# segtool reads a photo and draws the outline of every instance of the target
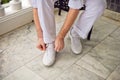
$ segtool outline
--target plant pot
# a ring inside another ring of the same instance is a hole
[[[4,7],[1,6],[0,9],[0,17],[4,16],[5,14]]]
[[[11,2],[9,3],[12,10],[20,10],[22,8],[21,1],[17,0],[11,0],[13,1],[9,1]]]

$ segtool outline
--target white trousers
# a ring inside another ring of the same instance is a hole
[[[79,16],[77,17],[79,17],[75,24],[73,26],[73,30],[77,32],[81,38],[85,39],[87,36],[89,32],[92,27],[92,26],[97,18],[101,16],[104,11],[106,7],[106,1],[104,0],[83,0],[85,1],[81,0],[70,0],[69,3],[69,7],[77,9],[81,8],[83,5],[83,1],[86,6],[86,8],[84,12]],[[37,3],[38,12],[39,16],[40,24],[42,28],[43,31],[43,35],[45,43],[51,43],[55,40],[56,34],[55,18],[54,15],[54,0],[38,0]]]

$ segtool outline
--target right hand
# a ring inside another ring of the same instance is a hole
[[[44,51],[46,50],[46,44],[44,42],[43,38],[39,38],[38,40],[37,47],[39,50]]]

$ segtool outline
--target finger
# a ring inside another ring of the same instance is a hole
[[[59,52],[59,49],[57,49],[56,52]]]
[[[56,52],[57,50],[57,46],[56,45],[54,49],[55,49]]]
[[[43,50],[42,46],[41,45],[37,45],[37,48],[41,50]]]
[[[62,47],[58,46],[56,51],[59,52],[61,48]]]
[[[58,47],[59,46],[55,45],[55,51],[57,51]]]
[[[58,52],[62,50],[62,49],[65,47],[61,45],[58,49]]]
[[[59,50],[60,52],[62,49],[62,47],[60,47]]]
[[[46,49],[46,45],[44,44],[42,44],[43,51],[47,50]]]
[[[56,52],[57,45],[56,44],[56,40],[54,45],[56,46],[54,48]]]

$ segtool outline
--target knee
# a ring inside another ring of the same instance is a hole
[[[106,9],[107,5],[106,0],[97,0],[96,7],[97,10],[104,11]]]
[[[83,7],[83,1],[81,0],[82,1],[78,0],[69,0],[68,6],[71,8],[76,9],[81,9],[79,8]]]
[[[104,0],[94,0],[94,3],[90,4],[87,9],[88,9],[93,12],[97,14],[102,14],[106,8],[107,4],[106,6],[106,1]]]
[[[50,7],[49,6],[53,7],[54,5],[54,1],[52,0],[38,0],[38,1],[39,6],[48,7],[46,6]]]

